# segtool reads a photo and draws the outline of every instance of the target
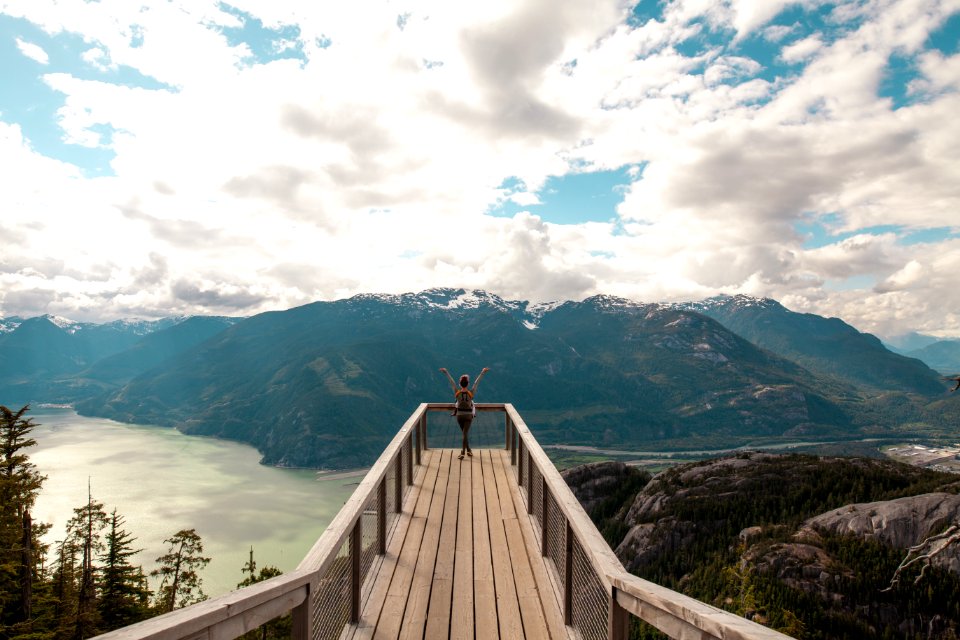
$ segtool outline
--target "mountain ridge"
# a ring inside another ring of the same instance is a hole
[[[687,305],[639,302],[604,294],[577,301],[532,304],[466,289],[432,289],[400,295],[368,294],[255,315],[216,325],[191,334],[186,320],[144,336],[125,336],[134,343],[93,363],[73,362],[41,384],[18,386],[0,375],[0,395],[33,392],[31,399],[74,402],[79,412],[132,422],[174,426],[186,432],[242,440],[258,447],[267,463],[294,466],[363,466],[372,460],[398,425],[420,401],[446,399],[446,385],[435,369],[441,365],[460,372],[492,366],[478,399],[513,401],[543,441],[608,446],[652,444],[669,449],[738,447],[760,439],[831,437],[846,439],[883,433],[908,422],[921,429],[959,411],[935,372],[883,349],[882,344],[837,320],[805,317],[805,330],[832,332],[853,345],[840,358],[856,358],[865,352],[892,365],[880,387],[824,369],[815,357],[801,364],[770,347],[762,348],[721,322]],[[795,318],[773,300],[742,298],[712,300],[708,306],[746,313],[766,310],[774,324]],[[42,329],[64,342],[96,333],[92,329],[68,334],[47,320]],[[0,337],[0,353],[16,339],[21,327]],[[173,345],[146,357],[152,340]],[[926,387],[917,392],[912,376],[919,370]],[[939,403],[934,411],[923,410],[932,397]]]

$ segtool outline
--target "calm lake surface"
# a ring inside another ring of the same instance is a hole
[[[103,503],[108,514],[115,507],[126,519],[125,529],[138,538],[136,545],[144,550],[137,559],[147,573],[155,567],[154,559],[167,551],[163,540],[181,529],[195,528],[204,541],[204,554],[213,559],[203,573],[203,590],[210,597],[235,589],[252,545],[257,566],[274,565],[285,571],[293,570],[352,493],[361,477],[319,480],[315,471],[281,469],[259,465],[260,454],[250,446],[216,439],[184,435],[170,428],[139,426],[77,415],[72,409],[41,408],[27,413],[39,425],[31,434],[38,444],[26,452],[46,479],[33,514],[35,521],[53,524],[46,542],[64,539],[64,527],[74,508],[86,504],[88,477],[94,499]]]

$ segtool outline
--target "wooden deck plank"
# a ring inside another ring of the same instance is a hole
[[[473,546],[474,550],[473,579],[475,630],[475,640],[496,640],[500,637],[498,625],[494,622],[497,618],[496,595],[494,586],[492,561],[485,491],[485,471],[479,451],[474,457],[471,464],[473,503]]]
[[[494,463],[491,450],[482,451],[484,471],[484,481],[487,506],[491,552],[493,563],[499,630],[501,638],[508,639],[523,637],[523,629],[513,572],[510,563],[510,552],[507,542],[493,467]]]
[[[553,579],[553,575],[547,565],[546,561],[540,553],[539,538],[529,518],[525,517],[526,505],[520,492],[515,483],[515,476],[513,476],[513,498],[515,511],[520,515],[518,519],[535,581],[538,587],[541,601],[550,634],[554,638],[564,638],[569,637],[569,632],[563,621],[563,614],[560,603],[561,596]],[[504,458],[504,467],[507,473],[513,473],[507,463]]]
[[[426,638],[444,638],[449,636],[454,573],[456,560],[460,486],[462,468],[470,464],[453,456],[445,500],[436,561],[433,574],[433,581],[426,627]]]
[[[409,595],[410,587],[417,564],[417,558],[425,527],[442,459],[441,452],[434,452],[428,459],[428,466],[423,489],[414,509],[393,573],[390,579],[390,584],[375,626],[373,637],[377,639],[392,640],[398,638]]]
[[[425,480],[429,467],[429,457],[424,457],[420,466],[415,467],[414,483],[392,525],[387,528],[388,546],[384,555],[374,562],[363,596],[360,620],[357,625],[350,627],[342,640],[367,640],[372,637],[380,613],[383,608],[387,593],[409,526],[413,512],[419,498],[429,499],[430,492],[425,490]]]
[[[422,640],[433,586],[433,578],[444,511],[445,500],[448,492],[452,455],[448,449],[443,451],[433,497],[427,517],[422,540],[417,551],[416,565],[410,587],[408,602],[404,613],[399,637],[403,640]]]
[[[453,599],[451,608],[450,637],[454,640],[474,640],[474,594],[473,573],[474,557],[476,552],[473,541],[473,481],[474,457],[467,459],[461,468],[458,508],[456,546],[456,559],[453,586]]]
[[[456,459],[457,450],[427,450],[413,489],[409,495],[375,579],[369,586],[359,624],[345,631],[352,640],[375,638],[455,638],[460,639],[567,638],[567,632],[552,584],[525,509],[505,450],[478,450],[473,458]]]
[[[514,573],[525,638],[565,638],[566,634],[552,588],[549,584],[538,584],[531,565],[543,562],[539,549],[528,545],[522,531],[522,522],[517,516],[514,500],[514,495],[517,491],[515,479],[507,476],[513,471],[509,468],[509,459],[506,451],[497,451],[492,454],[494,468],[506,535],[511,554],[511,564]],[[553,614],[554,621],[561,624],[548,625],[547,618],[548,614]]]

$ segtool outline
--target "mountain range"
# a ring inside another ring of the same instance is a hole
[[[838,439],[944,430],[960,413],[960,405],[937,373],[918,360],[890,352],[877,339],[835,319],[791,312],[772,300],[736,297],[686,304],[647,304],[600,295],[583,301],[535,305],[479,291],[436,289],[413,294],[358,296],[240,319],[205,317],[84,325],[49,317],[0,320],[0,403],[70,402],[82,413],[133,422],[177,427],[185,432],[240,440],[257,446],[268,464],[342,468],[369,464],[418,402],[449,400],[449,389],[437,370],[442,365],[457,373],[489,368],[477,400],[513,402],[542,441],[615,447],[718,448],[756,442],[829,437]]]

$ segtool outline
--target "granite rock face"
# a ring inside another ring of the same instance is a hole
[[[941,493],[930,493],[917,496],[901,498],[892,500],[848,505],[819,515],[806,521],[796,535],[797,540],[818,541],[822,533],[848,535],[877,540],[896,548],[907,549],[921,543],[929,537],[942,531],[952,524],[960,524],[960,495]],[[960,574],[960,545],[954,545],[933,557],[934,564]]]
[[[613,461],[605,461],[577,466],[563,471],[561,475],[587,513],[591,513],[599,503],[612,493],[629,473],[627,465],[621,462]]]

